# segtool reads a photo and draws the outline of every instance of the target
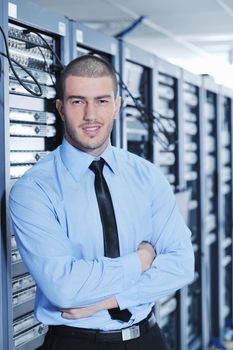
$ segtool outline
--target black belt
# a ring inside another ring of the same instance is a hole
[[[105,331],[101,330],[90,329],[80,328],[65,326],[49,326],[49,334],[66,337],[79,338],[105,342],[120,341],[126,341],[131,340],[137,338],[146,333],[156,324],[155,316],[151,311],[150,314],[143,320],[136,324],[129,327],[118,330]]]

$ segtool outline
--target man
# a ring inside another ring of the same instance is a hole
[[[112,67],[100,57],[86,55],[72,61],[64,70],[61,76],[60,95],[56,105],[64,124],[64,139],[62,145],[26,173],[14,186],[10,195],[10,209],[16,238],[21,255],[37,284],[35,315],[42,322],[50,327],[42,349],[51,350],[153,349],[163,350],[167,348],[159,328],[151,311],[155,301],[173,292],[193,279],[193,254],[189,231],[179,213],[170,187],[156,166],[137,156],[111,146],[110,137],[114,119],[120,108],[120,98],[117,94],[117,81]],[[101,170],[95,170],[101,162]]]

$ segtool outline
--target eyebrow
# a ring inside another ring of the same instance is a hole
[[[86,98],[85,96],[77,95],[70,95],[72,96],[68,96],[67,99],[67,100],[74,99],[78,99],[85,100]],[[113,96],[109,95],[100,95],[102,96],[97,96],[93,98],[97,100],[101,99],[110,98]]]

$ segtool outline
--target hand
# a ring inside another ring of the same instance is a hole
[[[146,242],[141,242],[138,247],[137,251],[136,252],[139,257],[140,261],[141,261],[142,271],[143,272],[147,271],[151,266],[156,256],[156,253],[153,246],[150,243]]]
[[[62,315],[63,318],[70,319],[78,319],[92,316],[92,315],[98,311],[110,309],[118,307],[118,305],[117,301],[115,297],[109,297],[111,298],[104,299],[104,300],[90,306],[81,308],[73,308],[61,309]]]
[[[95,305],[92,306],[80,308],[75,308],[61,309],[62,315],[63,318],[70,319],[78,319],[82,318],[89,317],[95,313]]]

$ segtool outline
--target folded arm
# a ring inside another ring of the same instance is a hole
[[[118,303],[116,298],[117,297],[113,296],[111,297],[103,300],[95,304],[82,308],[63,308],[61,309],[62,315],[64,318],[71,319],[75,319],[87,317],[91,316],[97,312],[99,311],[111,309],[118,307]],[[142,242],[141,245],[140,243],[136,252],[139,257],[142,264],[142,272],[146,271],[150,268],[152,263],[156,256],[156,252],[151,244],[146,242]]]

